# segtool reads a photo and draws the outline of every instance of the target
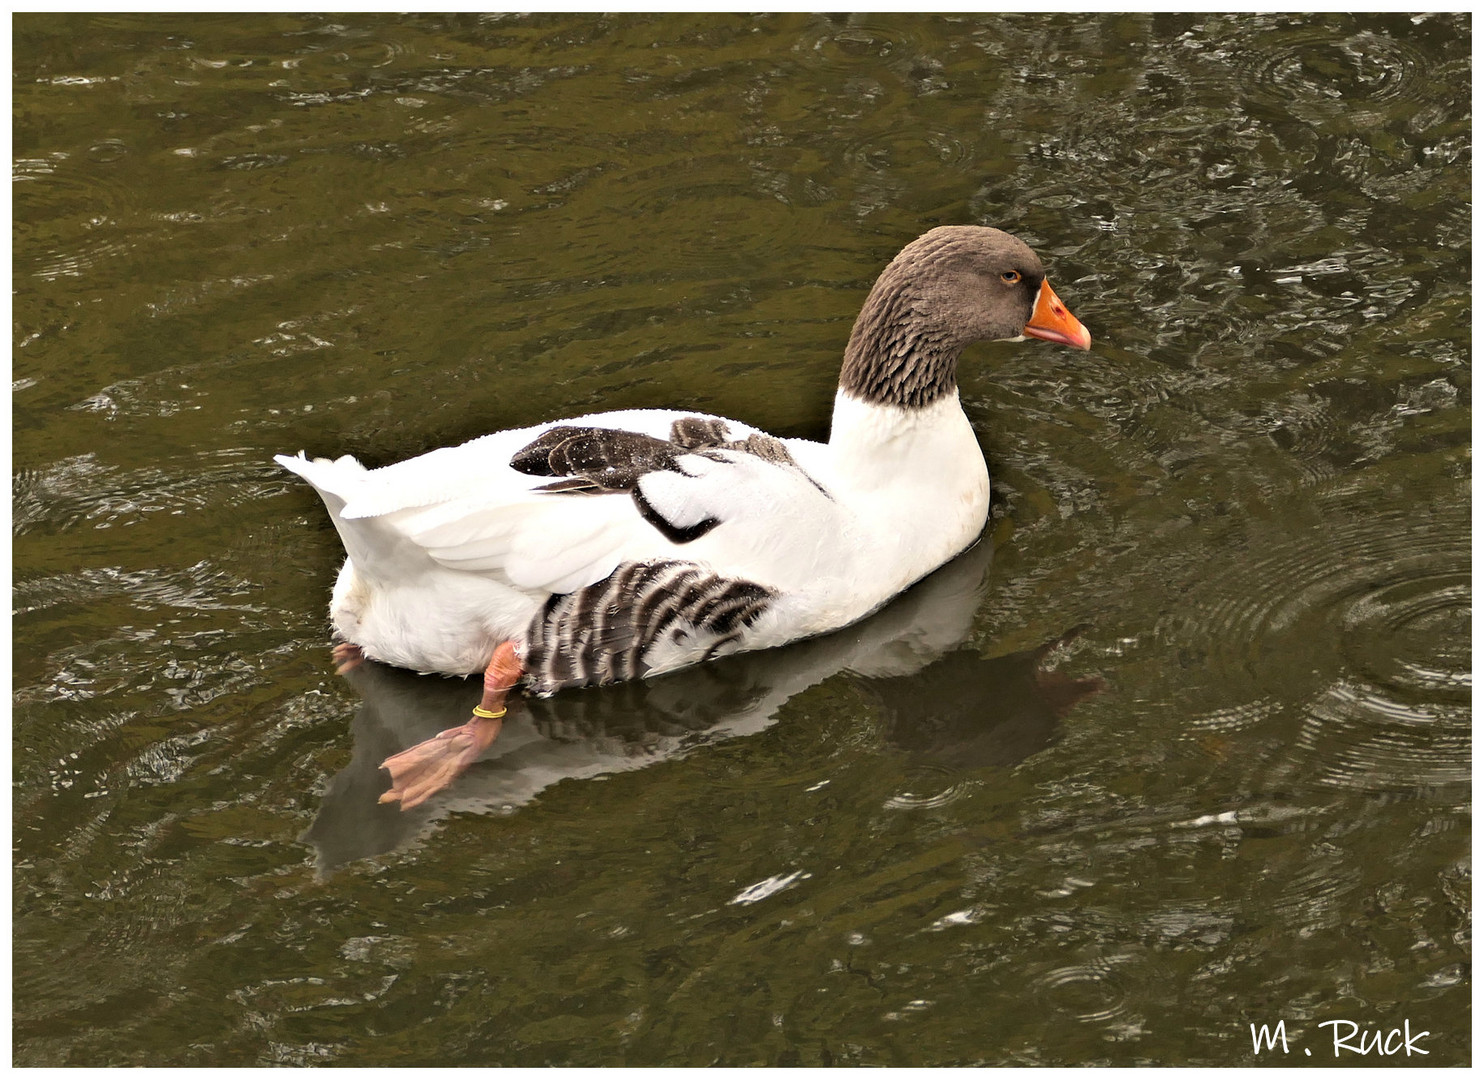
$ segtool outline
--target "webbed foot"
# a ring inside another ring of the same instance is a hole
[[[379,803],[400,802],[402,810],[412,809],[447,787],[473,763],[494,741],[503,726],[505,698],[524,672],[512,643],[506,642],[497,648],[485,672],[483,697],[470,720],[462,726],[445,730],[431,738],[385,760],[381,765],[391,774],[392,788],[380,797]]]

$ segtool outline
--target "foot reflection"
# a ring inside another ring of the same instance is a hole
[[[353,759],[329,784],[316,819],[301,839],[314,847],[320,872],[403,847],[452,810],[508,814],[554,783],[636,769],[710,743],[766,729],[789,698],[834,675],[851,678],[878,708],[885,742],[916,759],[942,761],[957,769],[1014,764],[1052,741],[1060,716],[1103,685],[1096,677],[1075,678],[1046,669],[1054,653],[1071,643],[1075,631],[1038,648],[988,660],[960,645],[969,637],[992,551],[983,543],[919,584],[875,616],[839,633],[786,648],[731,657],[653,680],[560,693],[546,700],[513,695],[498,739],[470,759],[476,763],[448,789],[407,810],[381,803],[389,783],[381,762],[467,719],[481,683],[414,674],[366,661],[343,672],[363,700],[352,722]]]

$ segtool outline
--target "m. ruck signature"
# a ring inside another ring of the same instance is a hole
[[[1339,1059],[1344,1051],[1364,1056],[1375,1053],[1383,1057],[1404,1053],[1408,1058],[1414,1054],[1427,1055],[1428,1051],[1417,1045],[1418,1040],[1429,1035],[1429,1031],[1410,1032],[1410,1019],[1404,1019],[1403,1026],[1385,1031],[1364,1029],[1358,1023],[1348,1020],[1329,1020],[1318,1023],[1317,1028],[1329,1028],[1334,1057]],[[1255,1056],[1281,1048],[1284,1054],[1290,1053],[1289,1038],[1285,1021],[1280,1021],[1274,1026],[1249,1024]],[[1304,1056],[1313,1056],[1309,1047],[1303,1047]]]

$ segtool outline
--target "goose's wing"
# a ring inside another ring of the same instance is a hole
[[[783,443],[740,424],[712,417],[646,411],[628,414],[607,414],[491,436],[358,476],[337,515],[340,531],[381,530],[448,569],[488,575],[528,592],[566,593],[605,578],[621,563],[666,557],[708,562],[720,572],[767,579],[794,541],[788,534],[803,529],[799,551],[808,559],[818,548],[819,513],[805,504],[830,501],[822,488],[803,471]],[[302,459],[280,459],[320,488],[319,479]],[[363,545],[357,568],[375,573]]]
[[[569,427],[550,431],[512,456],[508,469],[526,478],[519,490],[490,498],[472,497],[404,514],[398,525],[434,560],[451,569],[494,574],[519,588],[564,594],[605,578],[620,564],[669,557],[704,563],[725,574],[769,581],[778,578],[776,564],[801,539],[805,555],[812,554],[819,515],[807,513],[804,504],[828,499],[778,443],[754,436],[732,445],[690,449],[647,436],[623,437],[612,429]]]

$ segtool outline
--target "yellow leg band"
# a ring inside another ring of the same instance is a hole
[[[501,718],[506,715],[506,710],[503,708],[496,712],[488,711],[476,705],[473,710],[473,716],[486,719],[496,719]]]

